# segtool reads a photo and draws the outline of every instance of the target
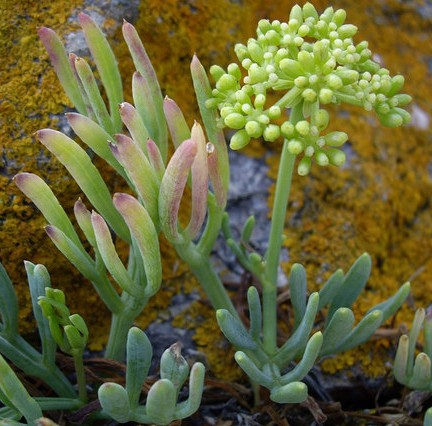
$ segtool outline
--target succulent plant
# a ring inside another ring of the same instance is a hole
[[[335,354],[363,343],[400,307],[409,293],[409,283],[404,284],[394,296],[372,308],[356,326],[352,306],[368,282],[372,260],[364,253],[346,273],[338,269],[318,292],[308,295],[305,268],[299,264],[292,265],[289,283],[294,322],[291,336],[279,348],[277,342],[277,279],[284,224],[294,166],[298,156],[298,174],[308,175],[312,163],[341,166],[346,158],[342,146],[349,138],[343,131],[326,132],[330,116],[322,106],[344,102],[375,111],[382,124],[393,127],[408,123],[410,116],[403,108],[412,98],[399,92],[404,84],[403,76],[393,76],[373,60],[367,42],[353,43],[357,27],[345,23],[346,12],[328,7],[320,16],[310,3],[293,7],[288,22],[260,20],[256,38],[234,48],[243,68],[233,63],[225,70],[216,65],[209,69],[217,84],[212,90],[205,71],[195,55],[191,61],[191,73],[202,122],[189,126],[176,102],[163,96],[154,70],[135,28],[125,21],[122,30],[136,69],[132,78],[133,105],[124,101],[117,61],[103,33],[88,15],[78,15],[105,93],[101,93],[91,66],[83,59],[67,54],[56,33],[44,27],[39,32],[61,83],[78,112],[66,114],[71,128],[88,148],[107,163],[125,181],[126,192],[113,195],[85,149],[63,133],[48,128],[36,132],[37,138],[66,168],[93,207],[89,210],[79,198],[73,208],[79,234],[49,186],[35,174],[21,172],[13,180],[47,218],[46,233],[63,255],[89,280],[113,316],[105,357],[120,360],[127,356],[126,384],[106,383],[99,388],[100,416],[123,423],[131,421],[164,425],[191,415],[199,408],[204,384],[204,365],[195,362],[190,372],[188,400],[178,402],[179,393],[190,371],[176,344],[162,354],[160,378],[151,388],[144,405],[139,405],[141,389],[149,371],[152,355],[151,345],[144,333],[132,324],[161,286],[163,261],[158,240],[163,235],[195,274],[215,310],[220,328],[237,351],[234,358],[253,382],[269,388],[271,400],[280,403],[304,402],[308,395],[307,386],[301,382],[320,356]],[[6,406],[0,412],[14,424],[23,416],[30,424],[42,415],[42,410],[79,408],[88,400],[82,356],[89,334],[83,317],[70,314],[63,292],[50,288],[49,275],[44,266],[26,263],[35,315],[41,337],[42,353],[37,352],[18,334],[16,297],[6,272],[0,268],[0,281],[5,297],[0,299],[0,352],[27,373],[42,378],[60,398],[32,398],[0,357],[4,378],[0,380],[0,398]],[[246,249],[254,228],[253,216],[246,221],[239,242],[233,237],[225,210],[229,180],[228,156],[222,126],[237,130],[230,143],[232,149],[240,149],[256,137],[271,142],[284,139],[276,186],[268,244],[264,255]],[[256,286],[248,289],[249,329],[244,325],[211,261],[210,255],[220,229],[239,261],[262,285],[262,299]],[[423,385],[430,372],[430,347],[411,368],[417,331],[401,341],[396,368],[403,381]],[[56,346],[74,358],[79,396],[55,365]],[[189,222],[184,227],[178,216],[185,187],[190,186],[192,205]],[[117,252],[116,239],[124,240],[130,249],[127,264]],[[321,329],[313,334],[317,312],[325,307],[328,316]],[[169,135],[174,146],[174,154],[168,158]],[[283,95],[272,104],[270,93]],[[282,119],[288,108],[289,120]]]
[[[432,318],[430,310],[427,312],[422,308],[417,309],[409,335],[404,334],[400,337],[395,359],[393,372],[396,380],[408,387],[417,390],[423,390],[432,391],[432,368],[431,364],[432,356]],[[424,340],[423,351],[419,353],[415,357],[416,345],[422,326],[423,330]]]
[[[127,352],[126,386],[124,387],[116,383],[105,383],[99,388],[98,395],[102,408],[102,412],[120,423],[133,422],[160,425],[169,425],[172,421],[182,419],[190,416],[199,408],[203,389],[205,368],[203,364],[198,362],[193,365],[191,371],[187,362],[181,355],[180,345],[177,343],[173,345],[163,353],[160,362],[160,374],[161,378],[152,385],[148,393],[145,405],[138,405],[142,387],[150,369],[152,354],[152,347],[145,334],[139,329],[133,326],[128,333]],[[177,403],[178,396],[190,372],[189,389],[189,398],[183,402]]]
[[[217,310],[217,317],[219,325],[224,334],[237,350],[235,357],[238,364],[253,381],[271,390],[270,397],[274,402],[289,403],[303,402],[308,396],[307,386],[299,381],[307,375],[319,357],[340,353],[357,346],[369,340],[373,333],[398,309],[408,296],[410,288],[409,283],[404,284],[395,295],[386,301],[370,309],[358,324],[354,327],[354,314],[351,307],[365,286],[369,277],[371,268],[371,258],[364,253],[345,275],[341,269],[332,275],[320,290],[307,296],[306,274],[302,265],[296,263],[291,269],[289,284],[292,308],[294,313],[294,326],[291,337],[280,347],[271,353],[265,348],[262,325],[263,312],[258,292],[254,286],[248,289],[248,297],[250,324],[249,330],[245,331],[240,323],[225,310]],[[321,329],[309,337],[314,327],[317,313],[321,308],[327,308],[326,322]]]

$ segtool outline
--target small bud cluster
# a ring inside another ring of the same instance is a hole
[[[211,98],[206,102],[209,108],[219,108],[221,117],[221,126],[237,130],[231,140],[230,148],[239,149],[247,145],[252,138],[260,138],[272,142],[282,137],[290,139],[290,150],[298,154],[305,153],[299,172],[305,173],[313,156],[318,164],[341,164],[343,153],[333,148],[343,143],[331,144],[333,136],[319,136],[324,127],[318,123],[326,114],[319,105],[346,103],[361,106],[368,111],[374,110],[384,126],[397,127],[410,121],[410,114],[402,108],[411,101],[411,96],[398,93],[404,85],[404,78],[399,75],[391,77],[388,70],[373,61],[366,40],[356,45],[352,38],[358,29],[352,24],[345,24],[346,12],[341,9],[335,11],[330,6],[319,16],[313,5],[307,2],[302,8],[297,5],[292,9],[288,22],[261,20],[258,25],[256,39],[249,39],[246,45],[240,44],[235,45],[235,52],[242,65],[230,64],[226,70],[214,64],[209,71],[216,82]],[[279,125],[284,108],[291,108],[301,105],[305,119],[299,127],[288,122]],[[268,97],[269,91],[282,91],[284,95],[275,103],[269,106]]]

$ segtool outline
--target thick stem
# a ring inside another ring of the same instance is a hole
[[[268,247],[265,257],[266,261],[263,286],[263,336],[264,348],[268,354],[273,354],[277,348],[276,340],[277,332],[277,317],[276,313],[277,307],[277,283],[278,271],[283,232],[292,178],[296,156],[290,153],[287,149],[288,141],[284,140],[276,185]],[[302,102],[291,110],[290,121],[294,124],[302,119]]]
[[[73,355],[75,369],[78,387],[78,396],[79,400],[86,404],[87,400],[87,396],[86,381],[84,366],[82,357],[83,353],[81,352]]]
[[[112,317],[110,331],[107,345],[105,353],[105,358],[112,359],[119,361],[124,361],[126,348],[127,336],[129,330],[133,325],[135,318],[142,312],[148,301],[148,299],[138,300],[134,297],[127,294],[123,291],[122,298],[124,306],[121,312],[113,314]]]
[[[231,301],[218,275],[212,266],[209,256],[200,254],[193,243],[189,243],[187,246],[177,245],[175,247],[179,255],[189,266],[192,272],[196,277],[201,285],[214,309],[227,309],[234,317],[239,318],[238,314]]]

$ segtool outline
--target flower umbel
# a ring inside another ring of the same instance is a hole
[[[253,138],[262,138],[270,143],[282,137],[290,142],[287,147],[290,153],[303,156],[297,171],[303,175],[309,172],[312,159],[320,165],[342,165],[346,159],[344,153],[338,148],[349,138],[340,132],[321,135],[328,123],[328,113],[320,106],[344,102],[362,107],[367,111],[374,110],[382,124],[389,127],[402,126],[410,121],[410,114],[402,108],[412,100],[409,95],[399,93],[405,81],[402,75],[390,76],[390,72],[371,59],[372,55],[365,40],[355,45],[353,39],[358,27],[345,23],[346,13],[343,9],[335,10],[330,6],[319,16],[312,4],[306,3],[302,8],[297,5],[293,7],[288,22],[262,20],[258,23],[256,39],[250,38],[246,45],[237,44],[234,49],[242,67],[234,63],[228,66],[227,71],[216,65],[209,70],[217,84],[206,106],[219,108],[221,117],[220,125],[237,131],[232,137],[230,145],[232,149],[241,149]],[[294,124],[288,120],[280,124],[284,108],[292,108],[301,105],[304,119]],[[270,92],[281,92],[282,96],[273,104],[268,96]]]

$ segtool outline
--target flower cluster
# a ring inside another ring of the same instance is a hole
[[[217,83],[207,104],[209,108],[217,107],[220,111],[222,126],[237,130],[231,140],[231,148],[239,149],[248,144],[251,138],[260,138],[272,142],[282,137],[290,141],[289,149],[292,154],[304,153],[304,159],[299,171],[306,174],[312,158],[321,165],[342,163],[343,152],[333,147],[342,145],[347,139],[340,134],[320,136],[328,121],[328,115],[319,105],[346,103],[361,106],[368,111],[374,110],[383,125],[395,128],[410,121],[410,114],[402,108],[412,100],[409,95],[399,93],[404,83],[402,75],[390,76],[389,71],[371,59],[372,54],[366,41],[356,44],[352,40],[358,29],[354,25],[345,24],[346,12],[341,9],[335,11],[330,6],[319,16],[313,5],[307,2],[302,8],[297,5],[291,11],[288,22],[261,20],[258,25],[256,39],[249,39],[247,45],[236,44],[235,51],[244,71],[235,63],[229,65],[226,71],[218,66],[213,66],[209,71]],[[296,124],[293,119],[280,125],[283,108],[301,108],[302,116],[300,122]],[[282,91],[283,95],[270,106],[268,93]]]

